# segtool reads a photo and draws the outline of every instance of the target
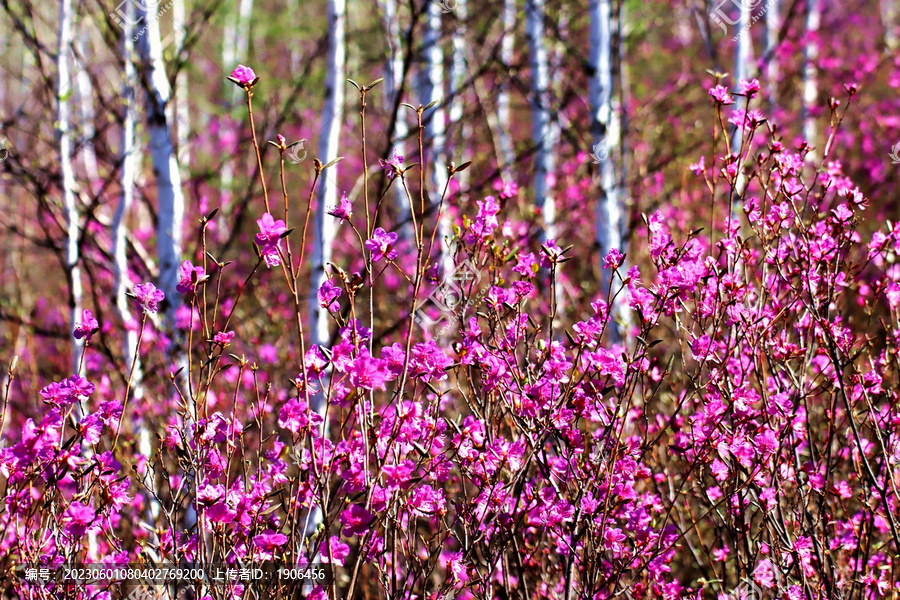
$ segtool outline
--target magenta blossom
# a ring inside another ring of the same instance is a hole
[[[398,235],[393,232],[386,232],[383,228],[379,227],[374,230],[372,238],[365,242],[365,247],[373,253],[372,257],[375,262],[379,261],[385,257],[389,260],[394,260],[399,255],[398,251],[394,247],[398,239]]]
[[[70,537],[77,538],[83,537],[92,527],[90,527],[96,516],[94,509],[77,501],[73,501],[65,513],[64,522],[64,530]]]
[[[256,80],[257,76],[252,68],[243,65],[239,65],[231,72],[231,77],[241,85],[246,86],[250,86]]]
[[[340,303],[336,301],[341,295],[342,291],[340,287],[336,285],[329,279],[324,282],[318,291],[317,296],[320,306],[331,312],[337,312],[340,308]]]
[[[756,93],[760,90],[760,82],[756,79],[751,80],[741,80],[739,83],[739,89],[741,94],[744,94],[752,97]]]
[[[271,214],[265,213],[262,218],[257,220],[260,231],[255,237],[255,242],[259,245],[261,255],[269,268],[281,265],[281,260],[279,250],[281,236],[285,233],[286,229],[284,221],[274,219]]]
[[[254,539],[254,544],[260,551],[260,558],[267,559],[271,559],[277,550],[288,542],[288,537],[282,534],[270,530],[258,535]]]
[[[357,535],[364,536],[369,530],[374,516],[360,505],[354,504],[342,512],[340,516],[340,521],[343,526],[342,534],[346,536]]]
[[[699,162],[691,164],[688,167],[689,170],[696,175],[702,175],[706,168],[705,163],[705,156],[701,156]]]
[[[330,541],[330,552],[334,563],[340,566],[344,566],[344,561],[349,556],[350,550],[349,546],[341,541],[338,536],[331,536]],[[331,562],[324,551],[322,554],[321,562],[326,563]]]
[[[388,178],[392,179],[401,173],[404,160],[404,156],[399,154],[395,147],[393,154],[393,158],[387,160],[379,159],[380,166],[387,171]]]
[[[352,206],[350,201],[345,192],[344,192],[338,204],[329,210],[327,214],[338,218],[342,221],[351,219],[352,213]]]
[[[150,282],[137,285],[133,288],[133,293],[145,313],[157,313],[159,309],[159,305],[165,298],[165,293]]]
[[[708,90],[709,95],[713,98],[715,102],[726,105],[733,103],[733,100],[725,87],[721,85],[716,86]]]
[[[306,402],[298,399],[289,399],[280,410],[278,425],[295,433],[307,429],[310,424],[316,427],[320,426],[324,419],[317,413],[310,411]]]
[[[76,339],[80,339],[85,338],[89,341],[93,333],[98,329],[99,325],[96,319],[90,310],[84,310],[82,314],[82,320],[80,324],[75,327],[73,334]]]
[[[186,260],[179,266],[179,282],[176,287],[178,292],[184,294],[195,291],[195,284],[201,280],[206,274],[203,266],[194,266],[190,260]]]
[[[372,357],[366,352],[355,359],[348,369],[350,383],[355,387],[371,390],[378,388],[385,391],[385,384],[388,379],[389,373],[385,361]]]
[[[493,185],[493,188],[497,191],[500,198],[505,200],[515,197],[518,193],[518,187],[517,182],[511,181],[496,180]]]
[[[235,332],[219,332],[215,334],[213,339],[213,343],[220,346],[224,347],[231,343],[231,342],[235,336]]]
[[[618,249],[614,248],[605,256],[603,264],[603,268],[608,269],[612,269],[614,270],[621,266],[624,258],[622,253]]]

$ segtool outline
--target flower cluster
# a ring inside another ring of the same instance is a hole
[[[745,141],[743,151],[699,158],[688,180],[702,189],[697,206],[734,206],[734,212],[702,214],[704,231],[674,205],[647,211],[627,253],[615,248],[593,264],[610,284],[567,312],[558,310],[559,280],[578,251],[557,235],[536,238],[514,221],[515,184],[502,183],[454,224],[454,272],[441,286],[459,309],[441,333],[416,324],[431,255],[404,260],[399,235],[371,222],[341,228],[351,252],[331,255],[328,278],[305,289],[310,267],[281,248],[287,225],[267,212],[257,221],[259,258],[244,258],[233,277],[224,259],[211,275],[188,260],[180,264],[173,323],[143,323],[138,337],[123,323],[133,354],[116,372],[104,362],[106,349],[83,344],[82,371],[38,388],[41,409],[22,417],[0,452],[5,494],[0,510],[0,548],[12,561],[37,564],[158,562],[241,565],[266,560],[291,569],[324,562],[334,573],[334,587],[253,589],[248,581],[191,583],[196,598],[286,597],[407,597],[468,600],[521,594],[531,598],[742,598],[750,585],[782,598],[883,597],[893,588],[900,542],[895,481],[900,475],[900,368],[900,224],[861,230],[868,201],[837,161],[810,169],[806,146],[792,152],[753,102],[761,86],[755,81],[740,82],[741,105],[729,118]],[[157,312],[166,295],[150,283],[134,286],[133,295],[145,313]],[[50,589],[73,598],[113,598],[94,582]],[[101,327],[91,311],[84,311],[73,335],[87,339]],[[709,89],[717,114],[734,100],[723,85]],[[334,208],[314,208],[349,221],[352,207],[345,194]],[[19,596],[49,597],[37,584],[13,583]],[[438,219],[422,214],[420,238],[433,239]],[[257,77],[242,66],[231,77],[249,88]],[[404,158],[396,155],[382,166],[399,176]],[[106,334],[116,327],[97,306]],[[215,255],[204,239],[198,256]]]

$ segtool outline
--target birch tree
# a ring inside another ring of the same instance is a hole
[[[515,160],[515,154],[512,139],[510,134],[511,126],[510,93],[511,77],[502,77],[497,97],[498,136],[502,163],[500,167],[502,177],[505,183],[510,183],[513,179],[511,170]],[[500,46],[500,57],[505,69],[510,69],[514,58],[515,29],[516,25],[516,0],[504,0],[501,22],[503,30]]]
[[[624,253],[625,249],[623,240],[624,222],[624,193],[617,175],[617,163],[621,132],[621,124],[614,97],[613,25],[612,0],[589,0],[590,31],[589,60],[591,75],[588,88],[591,113],[592,159],[598,166],[600,188],[595,217],[596,238],[601,261],[614,249]],[[607,329],[611,343],[620,343],[623,338],[621,328],[614,317],[622,318],[625,312],[621,305],[624,300],[621,293],[614,306],[610,307],[611,318]],[[611,288],[612,276],[610,269],[601,269],[601,289],[604,294]]]
[[[124,369],[131,382],[131,394],[137,400],[143,399],[142,371],[140,358],[138,354],[138,334],[134,327],[127,325],[133,321],[127,293],[131,287],[128,271],[127,240],[127,218],[133,205],[136,171],[138,163],[135,143],[136,107],[136,72],[133,59],[135,49],[132,26],[128,25],[122,35],[122,51],[124,68],[122,96],[123,104],[123,123],[121,143],[121,195],[111,225],[113,269],[113,287],[115,298],[112,308],[118,320],[125,325],[123,345]],[[146,493],[147,517],[150,523],[156,524],[160,515],[160,505],[152,494]],[[150,455],[151,448],[150,433],[146,428],[142,428],[138,438],[140,450],[146,456]],[[124,8],[129,23],[134,20],[134,3],[126,2]],[[144,482],[150,490],[154,488],[151,470],[146,470]]]
[[[884,41],[886,48],[890,51],[896,51],[900,43],[897,32],[897,23],[898,13],[897,0],[880,0],[880,9],[883,23],[885,28]]]
[[[748,79],[749,67],[752,58],[752,40],[750,32],[752,13],[750,2],[741,2],[738,25],[737,42],[734,55],[733,80],[734,91],[739,91],[739,81]],[[731,142],[731,152],[736,154],[740,151],[743,132],[743,127],[735,127]]]
[[[779,62],[776,54],[780,25],[780,15],[779,0],[769,0],[766,9],[765,46],[765,64],[764,68],[767,92],[767,98],[770,110],[774,109],[778,101],[777,86],[779,75]]]
[[[158,5],[145,6],[138,2],[138,20],[143,23],[142,34],[138,35],[137,46],[142,66],[143,82],[147,95],[146,108],[147,126],[151,157],[157,186],[158,208],[157,238],[159,267],[159,288],[163,290],[167,299],[166,322],[169,329],[174,332],[174,317],[180,296],[176,289],[182,248],[182,230],[184,211],[184,204],[179,167],[171,140],[171,128],[167,116],[167,106],[170,100],[171,92],[163,61],[158,15]]]
[[[812,113],[817,100],[818,90],[816,67],[816,61],[818,57],[818,31],[820,23],[821,13],[820,0],[807,0],[807,10],[805,28],[805,44],[802,83],[802,93],[803,137],[811,146],[816,143],[817,127],[815,119]],[[810,151],[806,158],[813,162],[817,153]]]
[[[134,43],[130,29],[123,32],[122,51],[124,65],[122,98],[123,106],[123,124],[121,144],[121,171],[120,180],[122,191],[111,225],[113,268],[115,301],[112,308],[122,324],[132,321],[127,294],[130,288],[130,282],[128,273],[126,219],[131,210],[134,194],[136,164],[135,159],[135,112],[136,74],[133,60],[134,52]],[[143,394],[140,360],[136,354],[137,346],[137,334],[133,327],[124,327],[125,337],[123,348],[126,373],[133,372],[132,390],[135,398],[141,398]],[[124,8],[132,14],[126,15],[133,19],[133,3],[128,2]]]
[[[533,183],[536,208],[543,218],[543,227],[539,236],[542,243],[549,239],[555,239],[556,205],[547,181],[549,174],[553,172],[555,167],[554,152],[556,141],[554,137],[554,129],[551,125],[551,106],[547,52],[544,36],[544,0],[526,0],[526,25],[529,49],[531,76],[531,94],[532,140],[535,150]]]
[[[77,70],[76,81],[78,93],[81,130],[84,140],[82,150],[82,159],[87,177],[92,185],[99,180],[99,174],[94,143],[96,132],[94,121],[96,117],[92,100],[92,87],[88,70],[82,68]],[[79,52],[80,56],[87,56],[90,42],[90,27],[84,27],[78,39]]]
[[[59,0],[59,22],[56,66],[57,72],[56,93],[57,99],[56,122],[62,183],[63,203],[67,233],[65,257],[65,265],[69,288],[70,330],[74,330],[77,321],[81,318],[82,304],[82,287],[79,250],[79,230],[74,171],[72,159],[72,147],[70,125],[70,111],[69,100],[71,88],[71,79],[69,64],[73,40],[72,35],[73,11],[71,0]],[[73,338],[71,360],[72,372],[80,375],[80,359],[84,345],[82,340]]]
[[[322,121],[318,143],[318,155],[322,162],[328,162],[337,157],[341,126],[343,118],[345,75],[345,35],[346,5],[345,0],[328,0],[327,16],[328,20],[328,40],[325,102],[322,111]],[[332,256],[332,247],[336,231],[335,219],[326,214],[327,208],[338,203],[337,165],[324,173],[317,189],[317,203],[314,220],[314,239],[311,260],[312,268],[309,310],[313,345],[330,346],[330,319],[328,311],[319,306],[317,292],[327,278],[325,269]],[[324,400],[321,393],[311,397],[312,409],[324,415]]]
[[[190,165],[190,152],[189,145],[190,125],[189,92],[187,73],[184,68],[180,68],[175,80],[176,95],[176,102],[169,116],[170,122],[175,122],[177,139],[176,143],[178,164],[182,166]],[[177,56],[181,57],[186,39],[186,14],[184,0],[173,0],[172,10],[173,28],[175,35],[175,46],[177,50]],[[226,67],[231,64],[226,62]]]
[[[439,263],[445,276],[453,271],[453,260],[447,244],[453,233],[447,216],[446,203],[442,215],[438,216],[438,206],[447,183],[447,175],[446,166],[449,161],[445,146],[446,140],[444,103],[442,98],[444,89],[443,68],[443,55],[440,45],[441,19],[441,4],[432,0],[426,0],[425,13],[425,25],[423,35],[423,60],[419,75],[419,93],[421,105],[427,105],[433,102],[437,102],[423,117],[425,123],[423,168],[427,168],[429,178],[426,184],[431,189],[426,195],[430,200],[433,213],[438,219]]]
[[[464,119],[464,94],[467,72],[465,47],[466,43],[466,20],[468,16],[467,5],[467,0],[457,0],[454,12],[456,24],[452,40],[452,57],[450,63],[450,94],[449,123],[453,125],[455,138],[459,143],[452,144],[451,147],[462,147],[468,138],[467,131],[468,127]],[[457,177],[461,187],[465,188],[468,172],[463,170]]]
[[[392,110],[397,104],[403,85],[404,67],[397,0],[381,0],[380,4],[382,11],[382,22],[385,29],[389,52],[385,67],[384,85],[386,105]],[[397,118],[393,120],[393,129],[387,133],[391,141],[391,147],[388,154],[392,157],[394,152],[405,156],[405,140],[409,132],[406,116],[399,112]],[[398,219],[402,221],[404,216],[408,213],[408,202],[402,186],[395,184],[393,191],[394,204]],[[410,239],[411,223],[409,226],[398,228],[398,235],[406,239]]]
[[[748,78],[750,64],[753,59],[752,42],[750,31],[752,7],[749,2],[740,2],[737,39],[734,55],[733,82],[735,92],[739,91],[740,81]],[[741,206],[741,199],[746,183],[746,178],[743,172],[739,172],[734,192],[731,199],[731,210],[730,219],[738,218]],[[736,125],[732,134],[730,146],[731,153],[737,155],[741,153],[744,131],[742,125]],[[744,100],[745,111],[749,105],[749,98]]]

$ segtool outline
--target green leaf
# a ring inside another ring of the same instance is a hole
[[[345,157],[338,157],[330,161],[322,167],[322,171],[336,164],[341,161]]]

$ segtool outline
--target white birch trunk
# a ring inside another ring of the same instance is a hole
[[[424,184],[430,188],[426,195],[430,200],[434,218],[438,218],[438,208],[447,183],[447,174],[446,167],[449,162],[445,146],[446,127],[444,105],[443,53],[440,47],[441,19],[441,4],[431,0],[427,0],[423,41],[423,61],[419,79],[419,94],[423,105],[438,101],[423,117],[426,127],[424,133],[424,147],[426,156],[422,159],[427,166],[429,177]],[[438,230],[437,238],[440,242],[438,261],[445,277],[453,272],[453,262],[449,247],[449,241],[452,236],[452,232],[447,215],[447,204],[445,200],[443,213],[437,223]]]
[[[128,272],[127,247],[127,228],[125,221],[131,209],[134,197],[136,163],[135,146],[135,113],[136,73],[133,61],[134,43],[129,30],[123,36],[122,49],[124,64],[124,81],[123,90],[124,112],[121,148],[121,180],[122,194],[111,224],[113,267],[115,298],[113,308],[117,317],[125,324],[133,320],[126,294],[131,286]],[[140,360],[135,360],[137,345],[137,333],[132,326],[125,329],[125,342],[123,346],[126,376],[131,370],[134,361],[134,373],[132,387],[134,398],[141,398],[143,394]],[[133,5],[128,2],[126,10],[133,12]]]
[[[138,5],[138,17],[142,17],[143,34],[138,36],[137,47],[146,80],[149,84],[146,107],[148,132],[151,158],[156,181],[158,204],[157,238],[159,266],[159,288],[164,291],[167,302],[165,317],[166,328],[174,341],[176,335],[175,314],[180,302],[180,295],[177,291],[178,273],[182,250],[184,203],[179,167],[172,142],[171,125],[167,118],[167,107],[171,97],[171,90],[164,67],[157,3],[149,7]],[[178,383],[187,394],[188,386],[186,358],[173,346],[170,350],[170,357],[178,368],[183,368]],[[139,432],[138,451],[146,456],[151,456],[152,447],[149,429],[143,426]],[[189,503],[184,524],[189,527],[197,521],[193,505]],[[192,415],[188,415],[185,427],[190,425]],[[196,473],[187,473],[188,478],[196,478]]]
[[[765,49],[766,64],[764,68],[767,91],[767,97],[770,111],[774,109],[778,102],[777,87],[779,75],[779,64],[776,52],[780,27],[780,13],[779,0],[769,0],[766,8]]]
[[[502,155],[498,158],[502,163],[500,167],[503,180],[508,183],[513,180],[512,167],[515,161],[515,153],[510,132],[511,128],[510,93],[510,77],[502,77],[497,98],[498,135],[500,148]],[[503,36],[501,40],[501,60],[505,68],[510,68],[514,56],[513,52],[515,40],[516,14],[516,0],[504,0],[502,18]]]
[[[57,70],[57,111],[56,116],[60,163],[62,175],[63,201],[67,231],[65,261],[69,279],[70,332],[81,318],[82,302],[82,286],[79,262],[79,249],[78,244],[79,230],[74,171],[72,160],[69,99],[71,88],[69,64],[72,42],[73,9],[71,0],[60,0],[59,9],[58,49],[56,66]],[[84,346],[83,341],[73,338],[71,360],[72,372],[80,375],[80,359]]]
[[[85,171],[92,188],[99,179],[99,174],[94,144],[94,140],[96,133],[94,121],[95,115],[91,94],[92,89],[89,72],[83,68],[78,70],[76,81],[78,90],[80,118],[82,122],[81,132],[84,137],[84,142],[82,156]],[[81,56],[88,56],[91,28],[84,26],[79,37],[78,43]]]
[[[449,110],[449,122],[455,134],[454,143],[451,148],[463,148],[469,136],[468,129],[468,124],[464,122],[463,94],[467,75],[466,56],[465,52],[466,38],[467,0],[457,0],[455,14],[457,25],[452,38],[452,57],[450,67],[450,90],[451,102]],[[468,170],[456,175],[456,177],[461,189],[465,189],[468,175]]]
[[[337,157],[343,113],[345,76],[345,35],[346,5],[345,0],[328,0],[328,19],[329,29],[325,100],[322,112],[322,121],[319,138],[318,151],[319,160],[325,163]],[[337,228],[336,219],[326,214],[327,208],[338,203],[337,165],[323,173],[317,188],[317,205],[315,210],[311,284],[309,296],[309,310],[313,344],[327,347],[330,342],[330,318],[327,310],[320,308],[316,293],[327,278],[325,269],[332,256],[332,248]],[[312,399],[312,409],[324,415],[324,400],[320,393]]]
[[[733,82],[734,90],[738,91],[739,81],[748,79],[749,67],[752,58],[752,41],[750,29],[752,14],[749,2],[742,2],[738,26],[737,41],[734,57]],[[731,152],[737,154],[740,150],[743,133],[742,127],[737,126],[732,136],[731,145]],[[746,108],[746,100],[743,107]]]
[[[121,183],[122,193],[111,224],[113,268],[115,301],[112,309],[121,323],[126,324],[122,349],[125,361],[124,366],[126,376],[132,373],[131,388],[133,397],[139,401],[143,396],[141,360],[138,355],[138,334],[126,293],[132,288],[128,272],[127,243],[127,229],[126,220],[133,204],[137,163],[135,141],[137,76],[133,60],[135,47],[132,29],[130,25],[123,33],[122,50],[124,65],[124,78],[123,93],[124,107],[121,149]],[[160,516],[160,506],[152,494],[147,493],[147,519],[154,529]],[[140,450],[145,456],[150,456],[152,448],[148,428],[142,428],[139,438]],[[153,490],[154,485],[150,470],[145,473],[144,483]],[[134,20],[134,7],[132,3],[126,3],[127,18]]]
[[[896,0],[880,0],[880,7],[882,19],[885,28],[884,41],[887,50],[892,52],[897,50],[900,45],[900,40],[898,40],[897,23],[898,9]]]
[[[532,140],[536,149],[534,161],[534,181],[535,205],[544,220],[540,236],[541,243],[556,238],[555,226],[556,216],[555,202],[548,184],[548,175],[555,170],[554,149],[554,130],[551,123],[548,59],[544,36],[544,0],[526,0],[526,27],[529,46],[531,77],[531,96]]]
[[[139,6],[138,16],[145,16],[142,22],[145,32],[137,38],[137,47],[150,88],[147,99],[147,124],[151,156],[157,185],[158,207],[157,239],[159,264],[159,287],[164,291],[167,302],[166,321],[169,328],[174,331],[174,316],[181,295],[176,290],[182,243],[182,228],[184,212],[184,204],[179,167],[171,140],[171,131],[166,112],[171,95],[171,91],[164,67],[157,9],[154,4],[149,14],[144,6]]]
[[[737,39],[734,56],[733,82],[734,90],[739,91],[739,82],[749,78],[749,66],[753,60],[752,39],[750,30],[752,14],[752,9],[749,2],[742,2],[739,15]],[[738,219],[741,209],[741,200],[746,184],[746,176],[740,170],[731,200],[731,219]],[[743,124],[735,125],[730,144],[730,153],[737,155],[741,152],[744,135]],[[738,98],[736,102],[743,105],[744,110],[748,110],[749,98]]]
[[[336,219],[326,213],[328,208],[338,203],[337,169],[336,165],[322,174],[316,193],[317,204],[315,210],[313,248],[311,256],[311,275],[308,306],[312,344],[327,348],[330,344],[330,316],[327,310],[320,307],[317,296],[318,291],[327,278],[326,267],[331,258],[337,227]],[[327,16],[329,33],[325,88],[326,92],[318,145],[318,158],[325,164],[337,157],[341,127],[343,120],[345,73],[345,42],[346,0],[328,0]],[[309,395],[310,409],[325,418],[327,410],[325,394],[321,392]],[[306,534],[311,535],[322,521],[322,510],[316,506],[309,515]],[[322,386],[324,390],[329,386],[323,377]]]
[[[69,279],[70,335],[81,318],[82,310],[82,284],[79,263],[80,259],[78,242],[79,234],[78,216],[76,200],[76,185],[72,157],[69,99],[71,88],[71,74],[69,68],[69,61],[73,42],[72,27],[74,16],[71,0],[60,0],[57,57],[57,128],[63,188],[63,195],[67,235],[65,261]],[[84,341],[72,337],[72,372],[81,376],[81,357],[84,347]],[[97,535],[91,532],[88,536],[88,556],[97,557]],[[84,457],[89,458],[93,453],[90,445],[81,440],[81,452]],[[75,419],[80,420],[83,415],[80,407],[77,403],[74,409]],[[74,68],[79,68],[76,61]]]
[[[190,125],[189,92],[187,73],[183,67],[176,76],[175,85],[176,91],[175,95],[176,101],[175,105],[170,113],[169,120],[176,123],[176,141],[178,164],[186,168],[190,163]],[[179,57],[183,51],[186,35],[186,14],[184,0],[173,0],[172,10],[173,26],[175,37],[175,44]]]
[[[816,63],[818,56],[818,43],[816,39],[820,23],[821,13],[820,0],[807,0],[806,31],[806,40],[804,60],[802,86],[803,116],[803,138],[812,146],[816,145],[817,127],[815,117],[811,114],[817,100],[818,90]],[[808,160],[814,162],[819,152],[811,150],[807,156]]]
[[[381,0],[383,25],[385,29],[389,48],[389,55],[385,67],[385,74],[384,81],[386,106],[392,109],[395,104],[402,85],[404,66],[397,0]],[[408,115],[407,111],[401,106],[394,124],[394,130],[388,133],[393,141],[388,158],[393,157],[394,150],[401,155],[405,155],[405,140],[410,132],[407,121]],[[393,185],[393,201],[398,220],[402,222],[410,219],[408,200],[402,186],[396,181]],[[411,221],[407,226],[401,227],[396,231],[401,238],[408,240],[412,239],[412,226]]]
[[[613,248],[625,253],[623,240],[624,222],[624,195],[617,173],[621,132],[621,125],[614,95],[613,30],[611,0],[591,0],[589,4],[590,26],[589,62],[592,74],[589,80],[589,100],[591,111],[592,157],[598,168],[600,183],[599,197],[595,210],[595,227],[601,262]],[[624,313],[622,305],[624,299],[620,293],[620,300],[610,308],[611,320],[608,328],[610,343],[620,343],[623,337],[621,329],[615,318],[622,320]],[[604,294],[610,289],[613,274],[607,269],[601,269],[601,289]]]

